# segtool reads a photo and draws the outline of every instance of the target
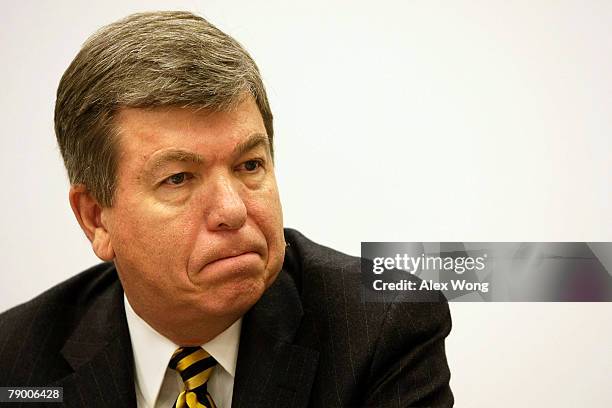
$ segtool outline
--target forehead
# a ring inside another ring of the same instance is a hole
[[[140,108],[121,108],[116,117],[117,140],[120,152],[124,159],[134,155],[146,160],[150,155],[162,149],[177,148],[197,151],[202,154],[212,154],[221,153],[226,149],[230,149],[256,133],[265,135],[266,131],[261,114],[252,98],[248,98],[228,111],[216,111],[205,109],[170,107]]]

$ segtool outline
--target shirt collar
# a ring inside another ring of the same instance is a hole
[[[170,358],[179,346],[160,334],[134,312],[124,293],[124,303],[134,358],[136,384],[139,388],[148,406],[154,406],[159,393]],[[235,373],[240,335],[242,317],[224,331],[202,346],[233,378]]]

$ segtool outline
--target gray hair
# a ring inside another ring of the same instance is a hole
[[[249,95],[253,97],[262,116],[272,151],[273,131],[273,118],[263,83],[256,64],[244,48],[235,40],[202,18],[191,13],[179,11],[164,11],[133,14],[100,29],[87,40],[62,77],[58,88],[55,110],[55,132],[71,184],[84,184],[101,206],[112,207],[117,175],[117,131],[114,126],[115,115],[121,107],[148,107],[167,106],[190,107],[220,111],[234,108]]]

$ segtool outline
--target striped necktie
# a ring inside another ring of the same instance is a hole
[[[180,375],[184,383],[185,389],[179,395],[173,407],[178,408],[217,408],[207,389],[207,382],[216,364],[216,360],[200,347],[182,347],[177,349],[170,360],[169,367],[177,371]]]

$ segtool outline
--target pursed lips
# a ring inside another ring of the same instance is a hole
[[[226,260],[239,257],[243,255],[250,254],[258,254],[257,252],[253,251],[244,251],[246,252],[239,253],[232,255],[225,256],[219,257],[207,263],[207,265],[209,265],[219,261]]]
[[[256,245],[251,245],[249,246],[241,246],[228,251],[220,251],[214,254],[212,258],[205,263],[204,266],[205,267],[209,266],[217,262],[226,260],[230,261],[235,258],[238,258],[250,254],[254,254],[260,257],[262,252],[257,249]]]
[[[202,256],[199,260],[193,263],[198,267],[191,269],[187,269],[192,271],[193,276],[197,275],[208,269],[207,275],[212,272],[214,276],[219,272],[223,271],[226,267],[242,269],[241,266],[245,266],[249,264],[254,266],[253,262],[265,262],[265,257],[267,250],[265,243],[261,243],[256,240],[250,240],[246,242],[239,242],[239,240],[232,240],[235,242],[227,241],[220,243],[216,243],[213,250],[203,251]]]

